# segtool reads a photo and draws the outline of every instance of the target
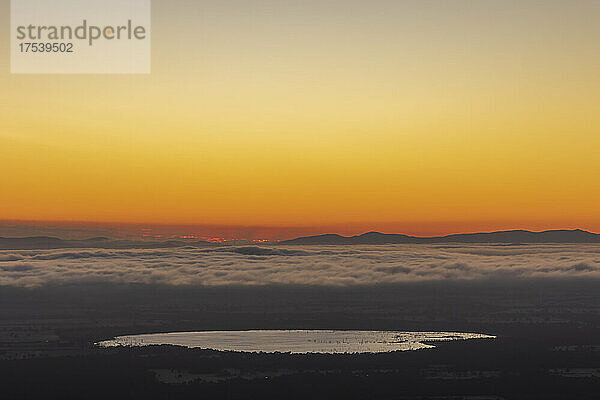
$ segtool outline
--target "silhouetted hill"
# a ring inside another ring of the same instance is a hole
[[[514,230],[485,233],[455,234],[437,237],[417,237],[400,234],[385,234],[377,232],[371,232],[349,237],[333,234],[328,234],[304,237],[283,241],[279,244],[312,245],[364,245],[438,243],[600,243],[600,235],[577,229],[575,230],[552,230],[540,232],[535,232],[524,230]]]
[[[160,241],[113,240],[104,237],[100,237],[78,240],[67,240],[54,237],[37,236],[35,237],[9,238],[0,237],[0,250],[35,249],[77,248],[98,248],[117,249],[140,248],[165,248],[187,246],[207,246],[212,243],[197,240],[193,241],[182,241],[178,240]]]

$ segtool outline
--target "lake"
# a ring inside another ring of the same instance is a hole
[[[254,352],[327,353],[377,353],[395,351],[408,351],[435,347],[432,342],[474,339],[494,339],[495,336],[475,333],[441,332],[372,331],[344,330],[248,330],[246,331],[210,331],[161,333],[121,336],[97,343],[100,347],[127,346],[171,345],[227,351]]]

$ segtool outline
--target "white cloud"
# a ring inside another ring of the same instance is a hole
[[[487,245],[390,245],[386,246],[350,246],[294,247],[286,246],[262,247],[248,246],[244,247],[151,249],[147,250],[139,249],[72,249],[0,251],[0,286],[33,287],[51,283],[107,282],[218,286],[231,285],[297,284],[342,286],[435,280],[470,280],[581,277],[600,278],[600,248],[596,245],[532,245],[510,246]]]

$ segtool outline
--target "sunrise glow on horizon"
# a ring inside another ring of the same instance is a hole
[[[159,0],[152,3],[152,73],[148,75],[10,75],[8,38],[0,38],[0,221],[51,221],[148,225],[265,227],[257,237],[284,237],[328,231],[351,235],[371,230],[426,235],[508,229],[584,229],[600,233],[600,55],[598,48],[600,3],[596,1],[420,1],[274,1],[170,2]],[[1,2],[0,18],[9,25],[8,3]]]

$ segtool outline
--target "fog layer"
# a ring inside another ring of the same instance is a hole
[[[580,277],[600,278],[600,246],[596,245],[389,245],[385,246],[321,246],[243,247],[150,249],[100,249],[10,250],[0,252],[0,286],[36,287],[48,284],[104,282],[204,286],[290,284],[332,286],[367,285],[385,283],[442,280],[472,280]]]

